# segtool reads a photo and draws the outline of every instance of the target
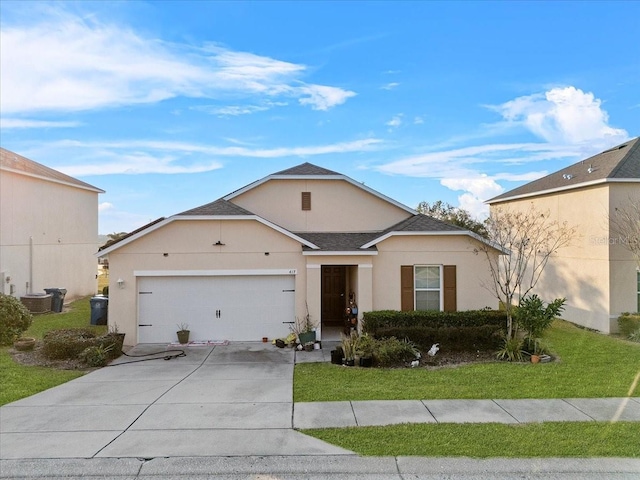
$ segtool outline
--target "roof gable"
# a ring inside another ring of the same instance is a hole
[[[96,187],[53,169],[8,150],[0,147],[0,169],[27,176],[92,191],[99,193],[104,193],[104,191]]]
[[[273,174],[275,176],[287,175],[300,176],[317,176],[336,175],[340,175],[342,174],[320,167],[315,165],[307,162],[290,168]]]
[[[511,199],[539,195],[563,190],[574,189],[593,184],[626,180],[640,181],[640,138],[636,138],[571,165],[565,168],[541,178],[533,181],[488,200],[488,204],[497,203]]]
[[[192,215],[227,216],[240,215],[244,216],[249,215],[254,215],[253,213],[241,207],[221,198],[215,201],[186,211],[177,215],[184,216]]]

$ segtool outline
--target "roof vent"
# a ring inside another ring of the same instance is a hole
[[[573,177],[573,175],[571,174],[563,174],[563,178],[566,180],[571,180]]]
[[[591,164],[587,170],[589,174],[593,173],[594,169],[595,170]]]

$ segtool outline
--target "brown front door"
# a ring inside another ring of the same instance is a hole
[[[322,309],[322,324],[330,324],[342,326],[344,321],[344,311],[346,307],[345,289],[346,289],[346,266],[322,266],[322,289],[321,293]]]

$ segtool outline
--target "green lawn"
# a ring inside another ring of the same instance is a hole
[[[585,397],[608,397],[639,396],[640,392],[636,379],[640,372],[640,344],[631,342],[581,329],[567,322],[556,320],[545,339],[551,350],[558,357],[557,361],[546,364],[496,362],[451,368],[431,369],[376,369],[348,368],[330,364],[299,364],[295,366],[294,381],[294,398],[296,402],[315,401],[414,399],[548,398]],[[637,384],[631,393],[634,380]]]
[[[9,353],[9,347],[2,347],[0,351],[0,406],[53,387],[83,375],[83,372],[58,370],[53,368],[26,366],[15,363]],[[45,333],[52,329],[69,328],[90,328],[95,330],[98,335],[105,333],[107,326],[90,326],[90,308],[89,297],[71,303],[69,312],[59,313],[52,313],[34,316],[31,327],[23,335],[42,339]]]
[[[382,427],[362,427],[302,430],[307,434],[363,455],[372,456],[458,456],[482,458],[493,457],[519,458],[544,457],[640,457],[640,423],[622,422],[613,424],[597,422],[558,422],[553,423],[508,425],[500,424],[409,424]]]

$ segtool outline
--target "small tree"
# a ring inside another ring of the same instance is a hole
[[[463,209],[438,200],[432,204],[424,201],[419,203],[416,209],[418,212],[452,224],[474,232],[483,237],[487,238],[487,231],[484,224],[474,219],[469,212]]]
[[[640,202],[629,197],[629,202],[624,206],[615,208],[614,215],[609,218],[611,232],[619,238],[615,239],[625,248],[631,252],[639,267],[640,265]]]
[[[568,226],[566,222],[562,223],[549,219],[549,213],[538,212],[532,203],[528,210],[521,211],[500,207],[493,209],[485,224],[487,229],[489,243],[476,248],[485,253],[491,274],[492,284],[484,286],[504,305],[507,315],[507,339],[514,338],[516,331],[514,327],[513,316],[515,307],[514,300],[523,298],[536,286],[551,256],[561,248],[568,246],[576,235],[576,229]],[[501,250],[502,254],[495,256],[494,248]]]
[[[551,325],[554,319],[558,317],[563,312],[566,299],[562,298],[556,299],[545,306],[542,300],[535,294],[522,298],[516,311],[516,317],[518,326],[526,332],[526,340],[528,351],[536,354],[538,350],[538,342],[544,333]]]

